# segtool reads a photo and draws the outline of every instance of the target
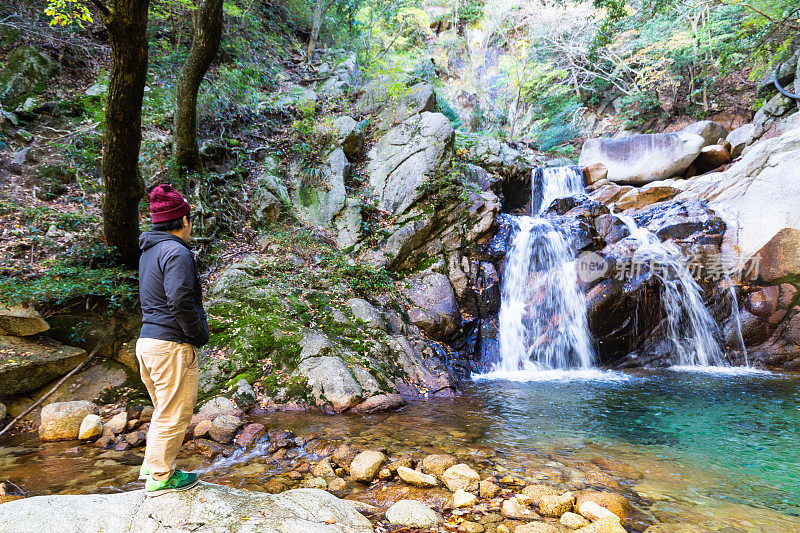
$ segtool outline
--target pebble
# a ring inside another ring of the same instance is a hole
[[[322,479],[330,480],[336,477],[336,475],[329,459],[327,458],[323,458],[312,468],[311,472],[314,476],[324,478]]]
[[[515,498],[509,498],[503,502],[501,509],[501,513],[504,517],[516,520],[531,520],[540,518],[538,514],[522,504]]]
[[[489,499],[493,498],[499,494],[501,490],[501,488],[489,479],[485,479],[479,483],[479,491],[480,497],[485,499]]]
[[[575,531],[581,533],[627,533],[625,528],[621,526],[617,516],[601,518],[588,525]]]
[[[332,492],[344,492],[347,488],[347,483],[343,478],[339,477],[333,477],[328,484],[328,490]]]

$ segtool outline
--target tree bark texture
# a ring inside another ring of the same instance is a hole
[[[149,0],[113,0],[107,4],[103,18],[108,30],[112,55],[106,114],[106,127],[101,168],[105,191],[102,209],[103,213],[103,233],[107,245],[115,247],[124,263],[132,266],[138,263],[139,203],[144,193],[144,186],[138,166],[138,161],[141,142],[141,121],[142,105],[148,62],[147,24]]]
[[[197,141],[197,98],[200,85],[220,46],[223,23],[223,0],[201,0],[197,8],[191,49],[178,77],[175,119],[175,150],[176,164],[181,175],[187,170],[194,171],[202,170]]]

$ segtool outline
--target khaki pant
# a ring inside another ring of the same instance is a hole
[[[148,432],[144,461],[147,465],[151,476],[157,480],[166,481],[174,471],[174,463],[184,439],[185,432],[190,422],[196,402],[198,389],[198,370],[197,349],[190,344],[146,338],[139,338],[136,347],[136,353],[139,364],[141,378],[147,388],[154,406],[154,411]]]

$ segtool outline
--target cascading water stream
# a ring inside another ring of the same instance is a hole
[[[659,278],[661,288],[661,305],[665,315],[665,335],[675,351],[674,364],[681,367],[729,366],[724,357],[720,341],[721,334],[718,326],[705,305],[700,288],[687,266],[681,258],[679,250],[664,243],[655,235],[646,229],[638,226],[632,217],[617,213],[638,245],[632,259],[634,265],[649,265],[651,273]]]
[[[551,370],[587,369],[593,366],[594,354],[587,321],[585,297],[577,284],[575,252],[568,238],[540,214],[557,198],[576,196],[584,193],[581,173],[575,166],[535,170],[532,186],[532,211],[536,216],[511,217],[516,228],[503,270],[503,283],[499,318],[501,359],[487,375],[504,376]]]

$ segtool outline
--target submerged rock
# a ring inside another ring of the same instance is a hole
[[[114,494],[43,496],[28,498],[0,505],[0,530],[9,533],[27,533],[31,531],[58,531],[64,533],[79,533],[87,531],[102,533],[136,533],[144,531],[193,531],[198,533],[218,531],[238,532],[271,531],[314,533],[371,533],[373,529],[369,521],[348,504],[325,491],[317,489],[294,489],[274,495],[260,492],[251,492],[201,482],[198,487],[182,492],[170,493],[154,498],[147,498],[143,490]]]

